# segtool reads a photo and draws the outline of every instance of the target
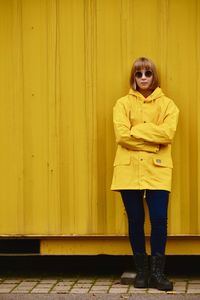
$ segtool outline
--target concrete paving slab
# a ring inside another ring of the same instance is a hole
[[[189,283],[188,286],[188,288],[196,289],[200,289],[200,284]]]
[[[93,291],[97,291],[101,290],[108,291],[109,287],[110,286],[104,286],[106,285],[102,286],[94,286],[90,289]]]
[[[127,292],[128,290],[128,288],[121,288],[117,287],[119,288],[110,288],[109,293],[122,294]]]

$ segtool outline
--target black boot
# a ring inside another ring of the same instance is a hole
[[[136,276],[134,280],[134,287],[137,288],[147,288],[148,286],[148,258],[147,254],[146,254],[139,253],[134,255],[134,259],[136,268],[136,272],[137,272]]]
[[[164,276],[165,259],[165,255],[159,254],[161,253],[156,253],[156,255],[155,256],[151,256],[150,261],[150,270],[149,287],[152,288],[156,288],[159,290],[163,290],[168,291],[173,290],[173,283],[169,281],[165,275]]]

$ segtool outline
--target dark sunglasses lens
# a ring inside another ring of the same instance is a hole
[[[137,78],[141,78],[142,76],[142,72],[139,72],[139,71],[135,73],[135,77]]]
[[[138,71],[135,73],[135,77],[138,78],[142,78],[143,74],[142,72]],[[148,70],[146,71],[145,72],[145,76],[147,77],[151,77],[152,75],[152,71]]]
[[[145,72],[145,76],[147,77],[151,77],[152,76],[152,72],[149,70]]]

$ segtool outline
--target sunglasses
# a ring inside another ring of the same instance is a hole
[[[138,78],[142,78],[143,75],[146,75],[144,76],[149,78],[153,75],[152,71],[148,70],[144,72],[138,71],[135,73],[135,77]]]

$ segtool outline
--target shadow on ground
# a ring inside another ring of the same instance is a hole
[[[39,276],[48,276],[52,277],[57,276],[82,276],[80,275],[89,276],[120,276],[125,271],[134,271],[134,266],[132,256],[112,256],[108,255],[86,256],[51,256],[29,255],[4,255],[6,254],[0,256],[0,277],[19,276],[24,276],[28,277]],[[200,276],[200,256],[167,256],[166,261],[166,273],[171,276]]]

